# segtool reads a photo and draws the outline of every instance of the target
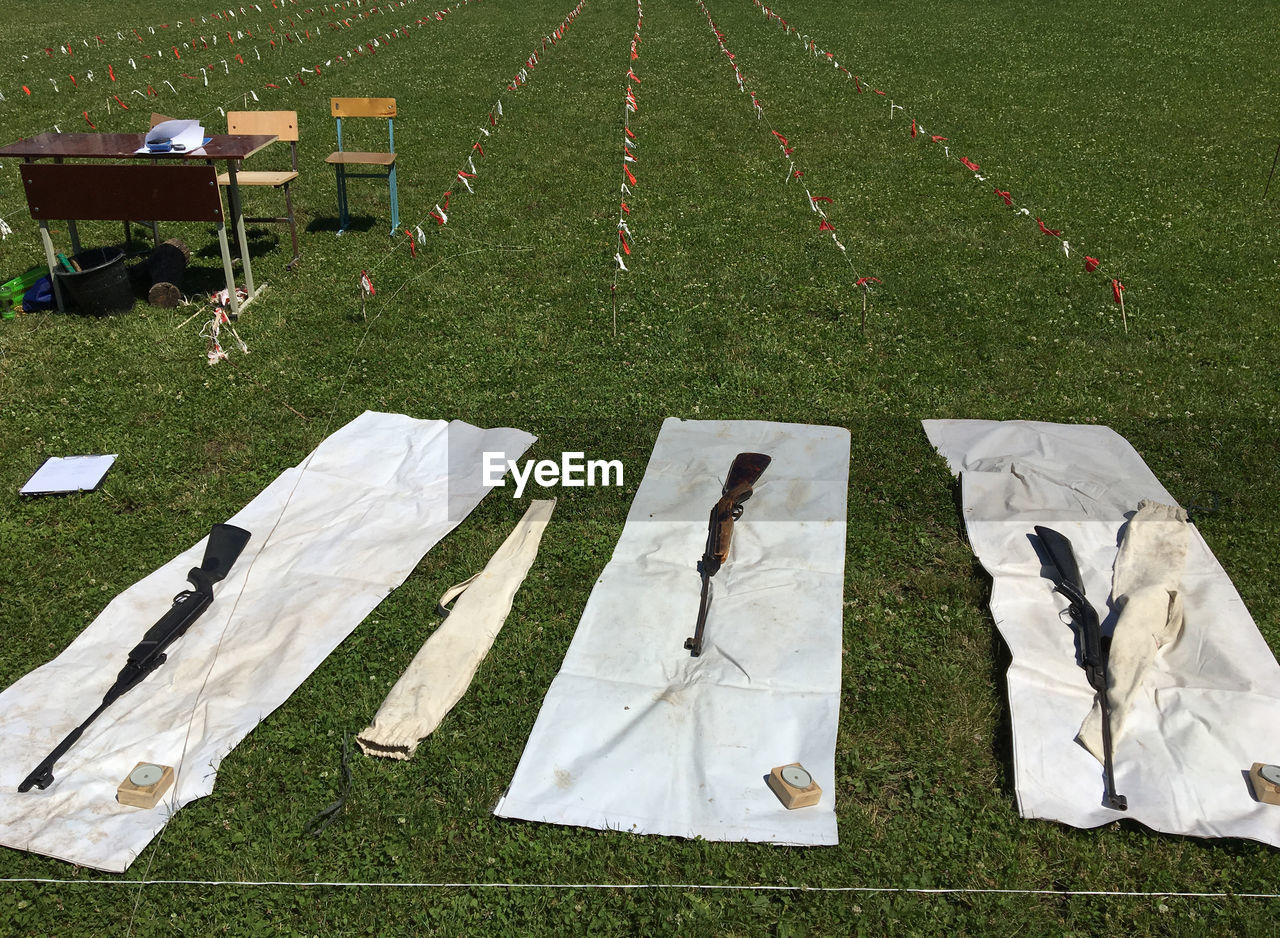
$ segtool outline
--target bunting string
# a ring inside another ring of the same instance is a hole
[[[641,85],[641,80],[635,71],[640,54],[643,13],[641,0],[636,0],[636,26],[631,39],[627,70],[625,79],[626,91],[624,99],[621,173],[615,261],[611,294],[613,308],[612,319],[613,336],[617,336],[617,286],[620,273],[628,271],[623,255],[631,256],[634,239],[629,226],[631,210],[627,203],[637,182],[634,167],[637,163],[636,156],[638,137],[632,126],[632,117],[638,114],[639,106],[635,88]]]
[[[852,273],[857,288],[861,291],[863,308],[862,325],[865,330],[868,301],[873,284],[883,283],[878,277],[860,275],[846,247],[823,206],[833,204],[833,198],[825,196],[814,196],[807,187],[808,179],[804,184],[798,181],[806,178],[803,170],[797,168],[796,145],[772,125],[765,116],[764,108],[756,91],[748,89],[748,83],[735,54],[729,49],[725,35],[717,26],[704,0],[695,0],[696,5],[702,12],[721,52],[732,68],[740,94],[750,94],[752,106],[757,118],[769,131],[778,146],[782,161],[787,166],[782,183],[789,186],[795,180],[795,191],[803,190],[808,209],[818,217],[818,233],[828,234]]]
[[[486,154],[486,147],[494,138],[505,117],[504,98],[500,95],[478,126],[474,140],[461,166],[449,176],[440,198],[424,215],[404,229],[411,259],[417,259],[417,247],[426,243],[427,236],[424,227],[431,228],[431,222],[438,229],[444,229],[449,223],[455,200],[463,193],[476,195]],[[588,1],[580,0],[562,19],[557,27],[543,36],[538,47],[532,50],[505,85],[505,90],[515,94],[529,83],[535,70],[545,61],[549,50],[562,41]],[[362,279],[379,271],[400,249],[398,241],[378,261],[362,272]]]
[[[948,136],[928,131],[919,117],[911,113],[887,93],[853,72],[839,61],[835,54],[820,47],[812,36],[802,32],[761,0],[751,0],[765,18],[783,30],[784,35],[797,37],[801,53],[807,57],[841,72],[860,95],[868,88],[876,95],[887,99],[889,108],[888,119],[893,122],[897,110],[902,112],[899,123],[904,126],[909,140],[919,142],[941,152],[943,160],[962,165],[983,188],[988,189],[998,202],[1011,209],[1015,215],[1024,216],[1028,223],[1034,218],[1039,234],[1056,240],[1064,259],[1070,259],[1074,250],[1078,257],[1083,258],[1082,266],[1086,273],[1093,273],[1101,267],[1101,260],[1072,247],[1060,229],[1050,227],[1043,219],[1042,214],[1025,204],[1019,204],[1010,189],[1001,189],[988,174],[984,173],[979,163],[959,153],[959,149]],[[1114,301],[1121,309],[1127,331],[1127,320],[1124,316],[1122,293],[1124,286],[1118,279],[1112,278]],[[950,149],[957,149],[957,154],[952,154]]]

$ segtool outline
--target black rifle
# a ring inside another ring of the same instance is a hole
[[[1063,594],[1069,601],[1069,613],[1080,626],[1081,663],[1085,671],[1088,682],[1095,691],[1100,705],[1102,741],[1104,756],[1105,787],[1103,803],[1108,807],[1120,811],[1127,811],[1127,799],[1116,792],[1113,765],[1111,730],[1111,713],[1108,695],[1107,658],[1102,649],[1101,630],[1098,616],[1092,604],[1087,600],[1083,583],[1070,541],[1061,533],[1042,526],[1035,526],[1034,531],[1050,557],[1055,590]]]
[[[249,531],[227,524],[215,524],[212,528],[201,567],[190,569],[188,579],[196,589],[182,591],[175,596],[170,610],[146,632],[141,642],[129,653],[127,662],[98,708],[66,737],[18,786],[18,792],[26,792],[34,786],[44,790],[54,781],[53,768],[56,762],[71,749],[85,731],[110,705],[135,686],[166,660],[165,649],[185,632],[213,601],[213,585],[226,577],[251,536]]]
[[[696,566],[702,579],[700,606],[694,635],[686,639],[684,647],[691,651],[691,657],[699,657],[702,651],[703,635],[711,599],[711,579],[726,560],[729,551],[734,522],[741,516],[744,502],[751,496],[754,484],[770,463],[771,456],[757,453],[740,453],[734,459],[722,489],[722,496],[711,510],[708,535],[703,557]]]

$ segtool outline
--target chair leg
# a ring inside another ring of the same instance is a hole
[[[398,196],[395,165],[393,162],[389,170],[388,176],[392,215],[390,236],[398,235],[399,227]]]
[[[298,242],[296,220],[292,204],[290,187],[290,183],[285,183],[283,187],[285,192],[287,214],[291,230],[291,235],[293,251],[293,256],[290,262],[286,265],[286,269],[291,269],[298,263],[300,256]]]
[[[340,237],[348,226],[348,212],[346,186],[345,171],[341,163],[335,164],[340,220],[339,229],[337,233]]]

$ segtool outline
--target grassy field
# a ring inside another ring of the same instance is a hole
[[[1180,502],[1220,505],[1198,523],[1274,650],[1280,648],[1277,606],[1280,182],[1261,200],[1280,130],[1274,44],[1280,7],[1262,0],[1227,2],[787,2],[776,10],[858,77],[865,91],[743,0],[705,0],[766,116],[759,120],[694,0],[648,0],[638,61],[628,59],[637,10],[633,0],[592,0],[515,94],[504,85],[572,8],[569,0],[473,0],[437,22],[424,0],[331,29],[339,15],[288,4],[200,25],[212,2],[139,0],[102,4],[29,0],[8,13],[0,48],[0,138],[52,129],[142,130],[152,109],[221,126],[219,107],[296,108],[300,116],[302,263],[290,273],[287,229],[257,231],[253,271],[271,286],[236,326],[252,351],[209,368],[194,306],[94,319],[40,314],[0,322],[0,685],[53,658],[115,595],[227,518],[335,429],[367,408],[523,428],[539,435],[533,457],[575,450],[626,462],[627,488],[566,491],[529,580],[469,694],[407,765],[355,757],[346,813],[317,839],[302,836],[306,821],[338,796],[343,736],[361,730],[432,627],[434,599],[496,549],[524,506],[493,495],[222,765],[214,794],[183,809],[120,881],[38,856],[0,850],[0,878],[69,880],[68,884],[0,883],[0,932],[12,934],[318,934],[520,933],[1158,935],[1274,934],[1278,900],[1074,895],[1074,891],[1280,893],[1280,855],[1261,845],[1164,837],[1127,822],[1088,832],[1018,818],[1013,795],[1003,649],[986,607],[989,587],[962,537],[954,482],[918,427],[924,417],[1020,418],[1108,424],[1127,437]],[[510,776],[596,576],[609,557],[663,416],[835,423],[852,431],[843,700],[835,782],[841,846],[806,850],[680,840],[500,821],[489,813]],[[427,235],[413,258],[404,236],[388,239],[385,186],[351,183],[355,229],[337,239],[329,95],[395,95],[402,221]],[[47,455],[120,452],[102,492],[26,502],[14,493]],[[611,305],[626,68],[639,74],[632,253]],[[44,260],[12,160],[0,164],[0,275]],[[128,885],[129,879],[269,882],[611,884],[613,889]],[[865,334],[852,270],[805,206],[800,184],[821,196],[857,273],[879,277]],[[222,274],[210,228],[170,225],[197,253],[190,283],[215,288]],[[505,114],[485,144],[473,197],[453,180],[500,94]],[[890,99],[982,169],[986,184],[888,114]],[[1005,188],[1071,242],[1071,257],[990,191]],[[994,892],[806,892],[786,887],[960,888]],[[788,138],[804,176],[790,185],[770,125]],[[172,58],[173,38],[217,33],[220,43]],[[84,224],[85,245],[117,241],[120,226]],[[1111,296],[1110,277],[1126,284],[1127,334]],[[379,290],[362,314],[357,282],[365,268]],[[359,57],[347,52],[396,28],[406,33]],[[447,227],[427,215],[452,187]]]

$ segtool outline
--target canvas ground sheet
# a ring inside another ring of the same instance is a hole
[[[843,579],[850,437],[842,428],[750,421],[668,421],[664,423],[612,558],[596,583],[558,675],[552,683],[508,791],[494,810],[499,816],[650,834],[810,845],[835,844],[834,759],[840,696]],[[703,653],[695,659],[683,646],[697,619],[701,580],[696,567],[706,544],[709,517],[733,459],[743,451],[772,456],[735,527],[728,560],[715,576]],[[820,804],[789,812],[764,782],[771,767],[800,761],[824,790]]]
[[[1280,762],[1280,668],[1228,576],[1192,524],[1181,587],[1184,619],[1179,639],[1156,653],[1140,684],[1114,747],[1116,789],[1129,800],[1126,813],[1103,807],[1103,766],[1075,739],[1096,698],[1079,663],[1065,599],[1054,592],[1031,540],[1034,525],[1048,526],[1070,538],[1089,598],[1100,616],[1104,636],[1114,627],[1116,611],[1111,603],[1112,574],[1124,526],[1143,498],[1173,506],[1174,500],[1129,443],[1108,427],[1015,421],[925,420],[926,435],[960,479],[965,527],[973,550],[993,579],[990,607],[995,623],[1013,655],[1007,676],[1018,806],[1022,815],[1091,828],[1126,816],[1162,832],[1205,837],[1244,837],[1280,846],[1280,808],[1255,801],[1245,776],[1254,762]]]
[[[214,588],[214,603],[168,650],[168,661],[113,704],[54,768],[55,781],[45,790],[16,791],[26,774],[99,704],[140,637],[165,611],[205,552],[203,540],[114,598],[57,658],[18,680],[0,695],[0,843],[108,871],[123,872],[181,806],[212,791],[219,763],[256,725],[274,711],[485,494],[480,456],[488,450],[516,459],[535,439],[518,429],[483,430],[463,423],[367,412],[325,439],[301,465],[285,471],[229,521],[253,535],[228,577]],[[177,777],[167,796],[151,811],[117,804],[115,789],[140,760],[175,767]]]

